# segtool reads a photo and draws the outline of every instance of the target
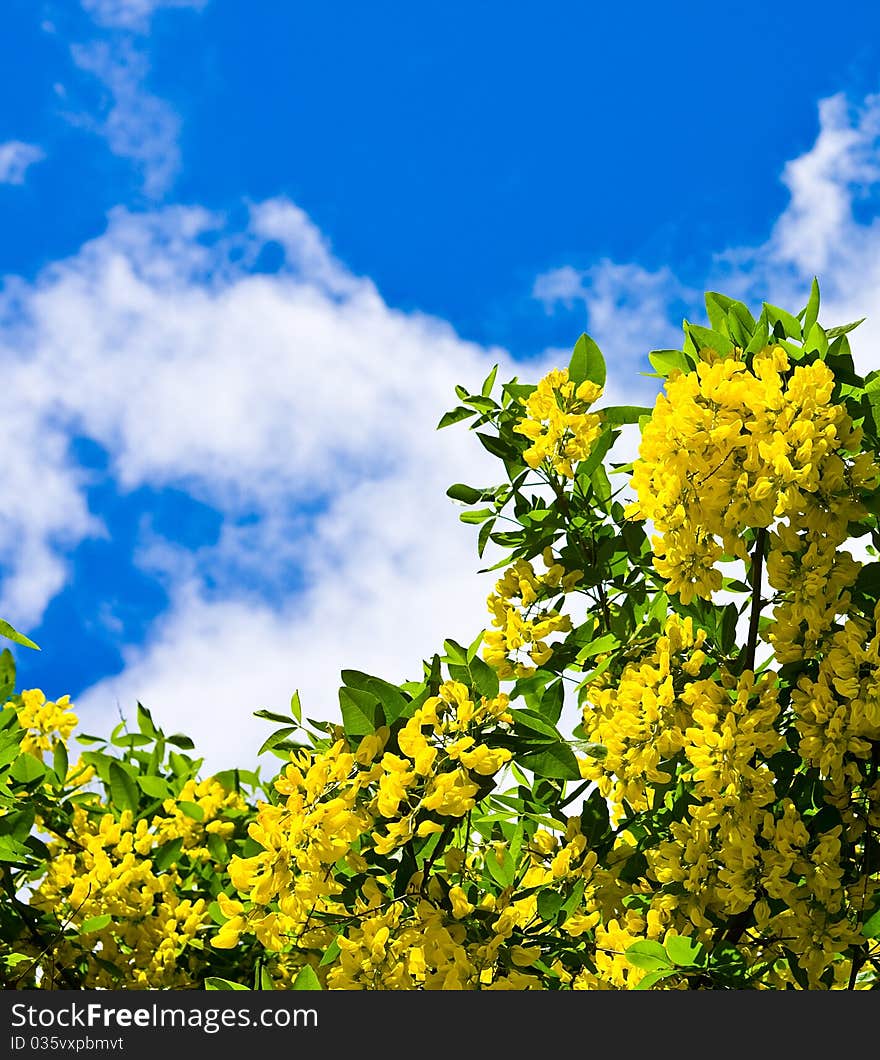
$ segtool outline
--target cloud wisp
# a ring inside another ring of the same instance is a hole
[[[16,140],[0,143],[0,184],[21,185],[25,183],[27,172],[31,166],[42,160],[46,157],[45,151],[37,145]]]
[[[209,0],[81,0],[83,9],[101,26],[110,28],[141,32],[146,32],[156,11],[162,9],[183,9],[202,10]]]
[[[146,52],[127,39],[119,40],[99,40],[71,46],[72,59],[79,69],[95,77],[105,91],[99,114],[78,115],[77,123],[105,139],[112,153],[131,162],[141,175],[144,195],[151,200],[162,200],[180,169],[180,153],[178,143],[181,120],[171,105],[144,88],[150,67]]]
[[[149,90],[152,20],[158,11],[204,10],[208,0],[81,0],[82,9],[88,17],[86,39],[69,44],[69,52],[74,69],[99,88],[99,94],[87,103],[63,112],[62,116],[69,124],[100,137],[114,155],[129,162],[140,178],[142,195],[152,204],[164,201],[182,167],[179,143],[181,118],[172,105]],[[55,89],[63,100],[69,96],[67,86],[59,82]],[[58,32],[54,23],[48,21],[43,25],[47,32]],[[90,89],[85,96],[94,96]]]

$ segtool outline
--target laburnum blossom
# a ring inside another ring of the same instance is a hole
[[[532,394],[522,400],[526,414],[512,429],[528,438],[532,444],[524,451],[523,458],[530,467],[535,468],[546,462],[553,471],[569,479],[574,478],[574,466],[588,456],[601,431],[601,417],[588,409],[602,395],[602,387],[588,380],[576,385],[569,377],[568,369],[554,369],[541,380]]]

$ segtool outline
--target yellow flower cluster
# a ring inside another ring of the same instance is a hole
[[[838,985],[844,985],[849,966],[837,960],[841,951],[860,940],[859,933],[848,920],[846,899],[858,898],[855,887],[844,888],[839,825],[813,838],[790,799],[784,799],[777,811],[758,810],[751,799],[741,809],[731,806],[715,827],[700,813],[671,826],[672,838],[648,853],[649,873],[661,887],[651,902],[684,916],[701,939],[710,940],[714,937],[713,915],[724,922],[733,915],[753,911],[755,928],[741,945],[749,965],[782,963],[780,968],[765,980],[764,986],[783,986],[793,981],[782,959],[786,951],[793,954],[814,989],[828,968],[833,967]]]
[[[750,369],[740,354],[721,359],[711,351],[704,351],[694,373],[672,373],[644,431],[632,478],[638,500],[626,510],[629,516],[653,520],[655,568],[686,604],[696,596],[707,598],[722,585],[717,564],[723,555],[746,559],[746,547],[741,534],[747,528],[770,528],[779,519],[789,519],[788,532],[773,539],[773,548],[801,557],[811,546],[823,556],[808,557],[807,566],[819,572],[845,536],[847,522],[865,512],[858,502],[858,492],[875,484],[878,471],[869,452],[856,455],[862,439],[843,406],[831,400],[835,378],[823,360],[792,367],[784,348],[774,345],[757,354]],[[820,535],[829,535],[831,544],[823,548]],[[772,568],[780,580],[783,571]]]
[[[483,881],[492,876],[487,862],[510,855],[505,843],[484,843],[468,854],[456,841],[442,848],[444,870],[425,877],[422,870],[414,871],[403,894],[391,892],[391,876],[367,876],[353,900],[343,894],[345,877],[368,870],[368,844],[379,854],[392,854],[405,843],[446,832],[474,808],[480,778],[491,778],[510,758],[509,750],[489,746],[478,737],[511,720],[506,695],[475,702],[461,683],[449,680],[416,711],[397,735],[397,753],[387,750],[388,728],[364,737],[354,751],[341,738],[323,752],[295,752],[276,784],[282,799],[277,806],[262,805],[249,833],[264,849],[252,858],[234,859],[229,872],[239,896],[220,895],[219,904],[226,921],[211,940],[217,948],[234,948],[243,933],[253,933],[269,951],[286,950],[293,957],[337,945],[338,957],[318,971],[328,989],[541,989],[543,980],[532,968],[559,935],[539,914],[538,897],[544,890],[567,894],[575,882],[581,889],[559,928],[576,945],[606,919],[622,918],[637,936],[661,924],[627,911],[621,900],[633,890],[616,876],[634,849],[621,841],[614,868],[602,870],[580,829],[580,818],[570,818],[562,838],[540,829],[527,845],[528,857],[517,884],[493,893]],[[626,974],[610,967],[590,974],[589,983],[608,989],[623,975],[636,984],[643,973],[630,967]],[[577,976],[554,957],[549,972],[564,985],[588,989],[587,973]],[[345,864],[343,875],[331,870]]]
[[[44,753],[52,750],[57,739],[66,744],[78,722],[78,718],[71,710],[70,697],[66,695],[53,702],[46,699],[44,693],[37,688],[21,692],[21,704],[17,709],[19,722],[25,732],[21,742],[21,750],[30,754],[42,761]]]
[[[703,630],[693,631],[691,620],[672,614],[664,632],[644,659],[629,662],[616,682],[604,675],[587,687],[583,727],[589,739],[606,745],[607,757],[582,761],[581,770],[609,798],[614,816],[622,816],[624,800],[633,812],[657,809],[657,790],[670,781],[681,763],[690,794],[682,817],[669,823],[669,838],[646,850],[647,876],[653,883],[649,905],[656,922],[713,943],[717,925],[754,910],[757,930],[744,944],[750,963],[781,961],[784,949],[793,954],[812,987],[858,935],[847,919],[848,898],[878,893],[880,883],[863,880],[844,886],[840,824],[813,838],[790,799],[776,807],[776,778],[768,762],[787,745],[778,728],[780,712],[778,675],[768,670],[757,679],[749,669],[737,677],[718,669],[702,650]],[[865,758],[872,739],[878,738],[876,655],[880,637],[868,643],[864,626],[854,623],[835,637],[835,650],[822,665],[817,682],[804,678],[792,698],[804,758],[835,780],[840,793],[851,791],[861,775],[843,762],[846,751]],[[632,987],[631,967],[607,954],[609,972],[620,987]],[[620,947],[636,930],[623,932],[619,922],[612,932]],[[596,931],[597,948],[612,924],[606,920]],[[787,971],[772,983],[785,986]]]
[[[210,919],[204,898],[188,898],[179,870],[173,866],[164,871],[156,868],[153,860],[162,846],[178,838],[191,859],[207,859],[206,834],[230,835],[235,825],[226,815],[243,813],[246,803],[234,792],[228,792],[214,779],[187,783],[179,797],[199,807],[203,817],[198,821],[180,812],[175,799],[166,801],[165,814],[134,821],[130,810],[124,810],[118,818],[94,799],[75,808],[70,834],[51,843],[47,872],[30,901],[35,908],[64,911],[68,928],[81,931],[78,939],[61,942],[43,965],[44,975],[60,986],[59,970],[85,960],[84,988],[117,988],[120,974],[128,987],[142,989],[191,988],[200,984],[196,954]]]
[[[514,427],[515,431],[527,437],[533,444],[524,452],[524,460],[533,469],[545,462],[557,473],[569,479],[574,478],[574,465],[587,457],[601,430],[601,420],[598,414],[587,411],[590,405],[601,396],[602,388],[592,381],[585,381],[577,386],[569,378],[568,369],[554,369],[540,381],[532,394],[521,400],[525,408],[525,417]]]
[[[531,562],[520,558],[505,571],[487,602],[494,628],[485,632],[483,640],[483,656],[486,662],[493,666],[501,679],[529,676],[552,656],[553,646],[547,641],[553,634],[569,632],[572,628],[570,618],[549,607],[540,605],[549,598],[572,591],[583,576],[581,571],[566,572],[564,566],[553,557],[552,549],[547,547],[542,556],[547,571],[542,574],[536,572]],[[529,662],[523,661],[522,653],[527,655]]]
[[[448,822],[465,816],[474,806],[483,778],[492,778],[512,756],[509,749],[487,745],[486,736],[511,722],[506,694],[474,702],[464,684],[448,680],[416,710],[397,736],[397,753],[386,749],[389,733],[387,726],[363,737],[355,751],[341,738],[325,751],[296,751],[274,785],[283,799],[276,805],[262,803],[248,833],[263,849],[251,858],[232,858],[229,869],[233,885],[244,901],[227,897],[222,907],[228,919],[212,943],[219,948],[233,947],[243,931],[252,931],[268,949],[279,950],[295,938],[317,944],[325,937],[311,928],[315,921],[345,912],[334,900],[343,888],[328,870],[343,858],[354,872],[363,870],[365,863],[359,848],[369,842],[378,854],[388,855],[413,839],[443,832]],[[265,908],[277,901],[277,911]]]
[[[375,879],[367,880],[352,916],[353,924],[337,937],[340,955],[324,975],[328,989],[458,989],[509,990],[542,989],[545,983],[534,967],[545,960],[548,949],[559,942],[559,932],[539,915],[538,894],[556,891],[561,902],[566,889],[579,886],[582,896],[558,929],[573,947],[599,924],[603,913],[627,917],[620,898],[631,890],[613,874],[598,867],[596,853],[589,850],[577,818],[569,818],[564,836],[558,837],[540,829],[531,839],[519,890],[507,886],[495,895],[480,882],[487,860],[504,854],[507,847],[487,844],[468,856],[457,846],[444,851],[444,872],[431,876],[425,889],[420,871],[413,876],[406,893],[392,900]],[[556,957],[546,959],[546,969],[561,985],[586,988],[583,974],[577,977]],[[609,988],[614,977],[600,972],[592,977],[596,984]],[[628,921],[641,932],[646,929],[645,921],[632,912]],[[634,983],[643,974],[632,969]]]
[[[880,738],[880,604],[877,604],[872,623],[861,617],[850,617],[843,627],[826,638],[824,657],[820,660],[816,677],[802,676],[792,694],[792,706],[796,716],[796,725],[801,738],[799,749],[804,760],[817,768],[841,807],[841,797],[861,784],[863,775],[859,763],[868,764],[873,747]],[[875,805],[871,812],[873,825],[880,824],[880,806]]]
[[[648,656],[627,664],[618,679],[614,680],[607,671],[586,687],[583,714],[583,727],[587,739],[606,747],[606,757],[601,760],[586,757],[579,762],[582,777],[595,781],[619,816],[624,801],[637,811],[649,808],[650,793],[654,786],[668,783],[673,775],[667,763],[685,746],[685,730],[692,722],[692,713],[681,695],[680,674],[697,674],[706,658],[702,647],[707,634],[701,629],[694,631],[692,618],[683,618],[673,613],[666,620],[663,636],[658,637]],[[679,675],[679,690],[674,684]]]

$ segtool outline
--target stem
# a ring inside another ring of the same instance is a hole
[[[561,511],[571,527],[571,506],[563,488],[554,475],[549,475],[548,480],[554,492]],[[581,534],[572,527],[572,535],[580,547],[585,561],[585,566],[594,566],[596,551],[594,541],[590,547]],[[604,632],[610,632],[610,611],[604,582],[601,578],[597,583],[597,587],[604,625]]]
[[[13,881],[6,873],[2,873],[2,887],[13,905],[15,906],[24,925],[39,948],[38,954],[24,970],[12,982],[13,987],[32,971],[63,935],[65,924],[62,924],[61,928],[54,937],[47,938],[40,929],[37,915],[17,895]],[[68,969],[62,966],[57,968],[58,973],[65,984],[72,989],[80,989],[80,984]]]
[[[762,604],[761,594],[762,572],[767,536],[766,528],[761,527],[757,531],[754,550],[751,563],[752,597],[746,652],[746,664],[745,668],[754,672],[758,635],[759,622]]]
[[[757,530],[751,564],[752,597],[745,660],[745,668],[754,672],[760,614],[762,605],[761,591],[762,573],[767,536],[766,527]],[[723,941],[733,944],[737,943],[745,932],[757,901],[757,896],[745,910],[731,917],[721,937]]]
[[[422,869],[423,875],[419,891],[424,896],[427,892],[431,870],[438,857],[443,851],[447,845],[454,829],[459,822],[457,818],[451,817],[446,823],[435,847]]]

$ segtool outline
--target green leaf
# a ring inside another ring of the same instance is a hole
[[[542,742],[555,743],[561,739],[561,735],[554,725],[548,723],[543,717],[531,711],[523,710],[510,711],[514,719],[514,729],[517,734],[522,736],[534,743],[536,738]]]
[[[5,703],[14,692],[16,676],[16,669],[14,656],[8,648],[4,648],[0,655],[0,704]]]
[[[80,925],[79,929],[82,934],[104,930],[112,921],[111,914],[102,914],[87,919]]]
[[[606,367],[604,358],[597,344],[589,335],[583,333],[576,342],[570,361],[568,371],[570,380],[574,382],[576,387],[583,382],[589,380],[604,388],[606,380]]]
[[[814,277],[811,284],[811,292],[806,306],[804,312],[802,327],[803,334],[809,340],[812,330],[818,320],[818,316],[820,304],[820,293],[817,279]]]
[[[646,974],[635,987],[636,990],[649,990],[658,982],[668,978],[677,971],[673,968],[661,968]]]
[[[564,902],[564,896],[558,892],[547,890],[542,890],[538,892],[537,901],[537,910],[542,919],[549,922],[555,921],[557,915]]]
[[[726,324],[728,312],[734,300],[728,296],[715,292],[705,292],[704,299],[711,328],[717,332],[721,331]]]
[[[200,822],[204,819],[205,813],[204,808],[199,804],[186,800],[181,800],[177,802],[178,808],[187,816],[196,821]]]
[[[137,704],[137,715],[138,725],[141,733],[149,737],[154,738],[159,735],[150,713],[139,701]]]
[[[17,757],[10,770],[10,774],[13,779],[22,784],[29,784],[43,777],[46,773],[46,769],[42,762],[26,751]]]
[[[823,328],[818,323],[814,323],[807,334],[806,340],[804,348],[806,352],[817,351],[822,358],[827,354],[829,346],[827,335]]]
[[[366,735],[374,732],[383,724],[384,719],[376,697],[370,693],[357,689],[343,686],[339,691],[339,700],[343,721],[343,727],[346,735],[353,736]]]
[[[337,936],[328,947],[324,953],[319,963],[319,967],[328,965],[333,963],[339,955],[341,951]]]
[[[539,712],[555,726],[561,715],[564,702],[564,686],[561,678],[547,685],[542,694],[539,705]]]
[[[496,855],[496,850],[490,848],[486,850],[485,859],[485,864],[490,874],[497,883],[503,888],[510,886],[513,882],[515,874],[516,865],[509,849],[504,847],[499,850],[502,860],[500,864]]]
[[[665,940],[665,951],[672,963],[680,967],[691,967],[705,963],[705,951],[702,943],[689,937],[673,934],[669,934]]]
[[[576,661],[582,663],[593,656],[611,651],[620,644],[618,637],[612,633],[608,633],[589,642],[581,649],[577,656]]]
[[[3,834],[0,838],[0,862],[19,864],[26,864],[30,861],[32,854],[29,848],[13,836]]]
[[[710,966],[723,976],[738,978],[744,974],[746,969],[746,962],[744,956],[733,943],[723,941],[715,945],[710,955]]]
[[[672,371],[677,370],[686,373],[692,369],[693,365],[683,351],[677,350],[657,350],[649,353],[648,358],[656,373],[664,377],[670,375]]]
[[[296,690],[293,694],[290,701],[290,711],[292,716],[300,723],[302,722],[302,709],[299,690]]]
[[[712,349],[724,358],[730,355],[734,352],[734,345],[730,338],[718,332],[690,323],[686,321],[684,325],[687,334],[689,334],[697,350]]]
[[[172,770],[177,777],[184,777],[189,778],[195,776],[200,760],[197,763],[185,756],[170,750],[168,760]]]
[[[654,972],[664,970],[668,972],[675,971],[670,965],[670,960],[664,948],[659,942],[652,940],[640,940],[626,948],[625,955],[630,964],[649,972]]]
[[[18,840],[24,841],[32,831],[36,816],[36,808],[32,799],[23,808],[0,816],[0,835],[9,836]]]
[[[291,990],[321,990],[320,982],[314,970],[311,965],[304,965],[297,974],[291,986]]]
[[[628,406],[609,406],[593,410],[600,414],[605,422],[614,425],[618,425],[638,423],[642,416],[648,416],[652,415],[652,409],[647,407],[626,405]]]
[[[734,343],[742,349],[747,347],[754,333],[755,323],[747,309],[740,303],[734,303],[726,318],[727,331]]]
[[[455,641],[448,638],[443,640],[444,649],[451,662],[466,666],[469,661],[466,649]]]
[[[828,338],[833,339],[846,334],[858,327],[867,318],[861,318],[858,320],[847,324],[836,326],[826,330],[826,334]]]
[[[111,761],[109,768],[109,785],[111,797],[115,805],[121,810],[127,809],[136,815],[139,803],[138,789],[134,780],[124,768],[116,761]]]
[[[605,504],[610,499],[613,492],[613,488],[604,467],[600,464],[592,470],[590,477],[595,497],[601,504]]]
[[[342,670],[341,675],[344,685],[366,693],[378,701],[382,709],[381,714],[384,719],[384,723],[389,725],[399,718],[407,715],[410,711],[410,702],[404,696],[398,687],[380,678],[353,670]],[[379,720],[377,724],[381,725],[383,721]]]
[[[0,619],[0,635],[20,645],[36,650],[41,650],[38,645],[27,637],[16,630],[6,621]]]
[[[184,734],[176,733],[167,737],[167,742],[183,750],[189,750],[194,749],[195,745],[192,739]]]
[[[224,865],[229,861],[229,853],[227,845],[224,839],[217,833],[210,832],[206,834],[205,840],[207,848],[212,857],[217,864]]]
[[[472,417],[478,414],[476,410],[470,409],[463,406],[458,406],[441,417],[436,429],[441,429],[450,425]]]
[[[273,732],[263,743],[256,754],[261,755],[270,750],[289,738],[292,734],[298,731],[299,726],[287,726]]]
[[[482,498],[482,491],[466,485],[462,483],[456,483],[449,487],[446,492],[447,496],[454,500],[460,501],[467,504],[474,504]]]
[[[466,653],[466,662],[469,664],[476,655],[483,641],[485,630],[481,630],[468,647]]]
[[[497,375],[498,368],[498,364],[495,364],[482,384],[481,391],[482,396],[487,397],[490,395]]]
[[[780,325],[784,332],[784,337],[792,338],[798,341],[802,341],[802,332],[800,322],[789,312],[781,308],[765,302],[763,304],[767,312],[767,316],[775,332],[776,324]]]
[[[769,331],[770,327],[767,308],[764,306],[755,327],[754,333],[752,338],[745,350],[745,354],[752,354],[760,352],[764,347],[768,345]]]
[[[144,746],[154,742],[152,738],[142,733],[124,733],[119,735],[114,735],[111,742],[116,746],[124,748],[133,748],[137,746]]]
[[[483,523],[478,536],[478,557],[482,557],[486,546],[496,521],[494,518]]]
[[[511,446],[501,438],[478,431],[476,435],[483,447],[491,454],[502,460],[506,460],[511,454]]]
[[[205,990],[241,990],[248,991],[250,988],[244,985],[236,983],[226,979],[214,976],[209,976],[204,981]]]
[[[600,761],[607,758],[608,750],[604,744],[595,742],[586,741],[577,743],[577,749],[587,756]]]
[[[480,695],[492,699],[498,695],[500,686],[497,672],[482,659],[475,655],[468,664],[468,670],[471,676],[474,687]]]
[[[160,871],[167,869],[176,862],[183,848],[183,837],[178,837],[157,847],[152,854],[152,860],[154,869]]]
[[[478,510],[461,512],[459,516],[460,521],[467,524],[478,525],[494,517],[494,510],[489,508],[483,508]]]
[[[531,771],[537,776],[557,779],[574,780],[580,780],[581,776],[577,760],[570,746],[564,742],[543,746],[538,750],[519,755],[516,762],[523,768]]]
[[[53,750],[53,771],[59,783],[63,784],[66,780],[68,769],[68,755],[66,746],[63,740],[58,739],[55,744]]]
[[[861,931],[862,935],[867,938],[875,938],[880,936],[880,908],[862,925]]]
[[[164,799],[170,797],[172,793],[170,786],[166,780],[162,777],[151,775],[139,775],[136,779],[137,784],[148,797],[156,799]]]
[[[264,708],[253,712],[254,716],[261,719],[283,724],[290,726],[291,717],[274,712]],[[294,730],[299,726],[295,726]]]

